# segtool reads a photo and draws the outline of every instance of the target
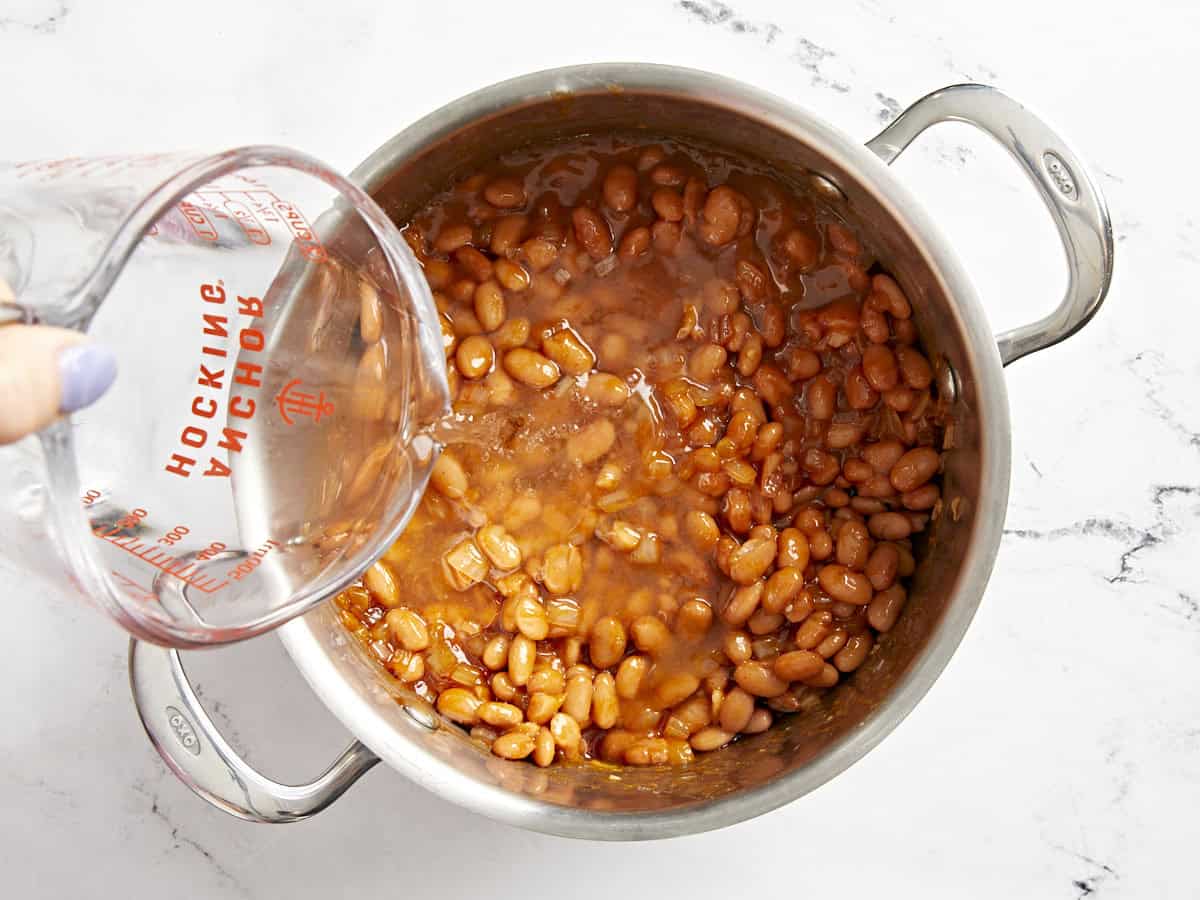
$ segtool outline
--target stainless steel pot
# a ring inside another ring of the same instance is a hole
[[[1002,366],[1066,338],[1085,324],[1100,306],[1111,279],[1113,245],[1106,205],[1078,157],[1035,115],[993,88],[968,84],[943,88],[918,101],[864,146],[787,101],[705,72],[642,64],[605,64],[544,71],[498,84],[454,102],[407,128],[368,158],[352,176],[401,221],[451,178],[521,143],[610,129],[689,137],[767,162],[784,179],[812,184],[856,226],[908,291],[925,345],[938,362],[939,389],[953,400],[953,449],[947,453],[943,488],[947,512],[933,527],[904,615],[869,662],[836,692],[828,710],[789,717],[767,732],[698,759],[685,770],[627,769],[620,774],[569,765],[542,770],[492,756],[391,681],[343,630],[329,604],[283,627],[279,635],[311,687],[358,739],[326,773],[306,786],[279,785],[253,770],[228,746],[200,706],[175,652],[134,642],[129,663],[133,693],[146,730],[165,761],[192,790],[228,812],[255,821],[293,822],[323,809],[378,760],[459,805],[525,828],[572,837],[615,840],[660,838],[714,829],[759,815],[812,791],[859,759],[888,734],[924,695],[958,646],[983,594],[1001,538],[1010,478],[1010,424]],[[1043,320],[993,337],[976,294],[947,240],[886,166],[930,125],[949,120],[971,123],[999,141],[1032,179],[1059,229],[1071,275],[1064,302]]]

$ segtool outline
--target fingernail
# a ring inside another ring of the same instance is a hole
[[[60,411],[66,413],[73,412],[92,404],[108,389],[115,379],[117,368],[116,358],[106,346],[93,343],[85,343],[69,347],[61,351],[58,356],[61,391],[60,398]]]

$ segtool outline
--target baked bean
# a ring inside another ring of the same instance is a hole
[[[679,222],[683,217],[684,210],[682,197],[679,192],[667,187],[659,187],[652,193],[651,204],[655,212],[661,219],[671,222]]]
[[[591,258],[598,261],[612,254],[612,239],[608,224],[596,211],[586,207],[577,207],[572,213],[572,221],[576,238]]]
[[[397,608],[389,611],[385,617],[388,629],[394,640],[410,652],[416,652],[426,649],[429,645],[429,635],[427,625],[420,615],[412,610]]]
[[[891,586],[894,582],[897,575],[900,555],[895,545],[890,543],[880,543],[872,552],[864,568],[865,573],[876,591],[882,591]]]
[[[833,686],[839,681],[839,674],[837,669],[830,664],[826,663],[819,674],[803,682],[811,687],[828,688]]]
[[[801,623],[794,636],[794,642],[797,648],[804,650],[813,650],[833,629],[832,623],[833,619],[832,614],[827,611],[813,612]]]
[[[594,691],[593,677],[585,673],[572,676],[568,680],[564,700],[561,708],[563,713],[576,720],[582,726],[589,721]]]
[[[632,699],[638,695],[642,681],[650,667],[650,662],[647,657],[638,655],[631,655],[622,660],[617,670],[615,678],[615,687],[619,698],[626,699]]]
[[[710,191],[705,201],[702,212],[702,220],[697,229],[698,233],[702,240],[711,245],[718,246],[728,243],[736,236],[741,219],[741,208],[737,194],[732,188],[722,185]]]
[[[630,633],[635,645],[639,650],[652,656],[658,655],[666,651],[674,642],[670,631],[664,623],[656,617],[647,615],[634,619],[630,625]]]
[[[843,388],[847,403],[852,409],[861,410],[869,409],[877,403],[879,398],[877,393],[870,383],[860,367],[856,367],[847,373]]]
[[[918,447],[906,452],[895,462],[889,474],[889,478],[893,487],[900,492],[910,492],[924,484],[937,472],[940,462],[939,454],[930,447]]]
[[[796,566],[786,566],[775,571],[766,582],[761,604],[763,609],[770,613],[777,614],[782,613],[793,600],[798,596],[804,584],[804,578],[803,569]]]
[[[498,259],[494,265],[494,272],[496,279],[504,289],[514,292],[522,292],[529,288],[531,281],[530,275],[519,263],[506,259]]]
[[[912,530],[910,522],[903,514],[895,512],[882,512],[871,516],[868,520],[868,528],[872,536],[880,540],[901,540],[908,537]]]
[[[521,182],[514,178],[500,177],[491,181],[484,190],[484,197],[489,204],[498,208],[509,209],[522,206],[526,200],[525,190]]]
[[[752,648],[750,636],[744,632],[732,631],[727,633],[723,646],[723,650],[727,658],[735,665],[749,661],[752,657]]]
[[[661,709],[665,709],[680,703],[696,691],[700,684],[699,679],[694,675],[685,671],[680,671],[667,676],[660,681],[654,691],[654,707]]]
[[[852,520],[845,523],[838,532],[836,544],[836,558],[838,563],[850,569],[863,570],[868,560],[871,548],[871,542],[867,527],[861,522]]]
[[[673,255],[678,246],[682,236],[682,229],[678,223],[659,220],[652,225],[650,230],[652,243],[658,253],[668,256]]]
[[[794,397],[795,389],[781,370],[768,363],[762,363],[753,375],[753,385],[764,400],[772,406],[779,406]]]
[[[589,654],[593,664],[601,669],[616,665],[621,659],[624,653],[627,639],[625,629],[619,620],[611,616],[600,619],[593,625],[589,642]]]
[[[749,723],[755,708],[755,700],[753,696],[738,687],[729,692],[725,697],[721,705],[718,721],[722,730],[731,733],[741,732]]]
[[[649,250],[652,239],[652,233],[649,227],[640,226],[629,230],[623,234],[618,246],[618,255],[624,259],[634,259],[644,254]]]
[[[702,345],[691,352],[688,363],[688,371],[691,378],[708,385],[714,381],[719,370],[725,365],[727,358],[727,351],[719,345],[710,343]]]
[[[904,606],[907,599],[907,594],[904,588],[898,584],[894,584],[875,595],[867,609],[867,620],[871,627],[882,634],[891,630]]]
[[[773,671],[776,676],[786,682],[801,681],[811,678],[818,674],[824,667],[824,661],[823,657],[809,650],[797,650],[785,653],[776,658],[773,664]]]
[[[460,248],[469,244],[473,239],[473,228],[466,223],[444,227],[434,242],[434,248],[438,253],[450,254]]]
[[[842,649],[849,637],[848,632],[841,628],[837,628],[824,638],[814,651],[820,658],[827,659]],[[814,677],[819,673],[814,673],[810,677]]]
[[[386,565],[381,562],[376,562],[367,571],[364,576],[364,585],[370,593],[383,607],[391,609],[399,605],[400,599],[398,586],[393,575]]]
[[[517,348],[507,352],[503,358],[504,369],[513,378],[519,382],[535,388],[545,388],[555,383],[561,375],[558,365],[541,354],[525,348]]]
[[[833,664],[841,673],[848,673],[854,671],[863,664],[873,645],[873,641],[868,633],[860,633],[849,637],[844,647],[833,656]]]
[[[583,579],[583,570],[582,557],[578,547],[571,544],[560,544],[549,547],[545,552],[541,569],[541,580],[546,589],[555,594],[562,595],[570,593],[578,589]]]
[[[587,464],[602,458],[612,447],[616,438],[616,427],[607,419],[597,419],[575,434],[568,438],[566,449],[568,459],[580,464]]]
[[[614,676],[605,670],[596,675],[593,684],[592,713],[593,724],[599,729],[608,729],[614,727],[619,717],[619,705]]]
[[[519,635],[512,639],[509,647],[508,668],[508,677],[512,684],[518,687],[525,685],[528,681],[532,674],[536,655],[536,643],[525,635]]]
[[[451,499],[460,499],[466,494],[468,487],[467,477],[461,465],[450,453],[443,451],[439,456],[433,467],[430,478],[433,487],[441,494]]]
[[[747,584],[734,590],[730,596],[722,613],[722,617],[729,625],[738,626],[745,624],[757,609],[764,593],[764,582],[756,581],[751,584]]]
[[[900,346],[895,350],[901,375],[908,386],[916,390],[925,390],[930,386],[933,380],[932,368],[924,355],[917,349],[907,346]]]
[[[460,724],[467,725],[475,724],[478,720],[478,714],[483,702],[472,692],[464,688],[457,687],[444,690],[438,696],[436,706],[439,712],[444,716]]]
[[[896,357],[890,348],[883,344],[872,344],[864,350],[862,361],[862,370],[871,387],[880,393],[892,390],[899,383],[899,371]]]
[[[905,492],[901,497],[901,503],[907,509],[916,511],[933,509],[940,498],[940,488],[935,484],[928,483],[911,491]]]
[[[861,253],[861,244],[850,229],[836,222],[830,222],[825,226],[826,236],[830,245],[833,249],[850,257],[854,257]]]
[[[888,310],[894,318],[903,320],[911,317],[911,307],[908,300],[895,280],[886,274],[880,273],[873,276],[871,284],[873,290],[885,296],[888,302]]]
[[[864,605],[870,602],[873,592],[870,581],[865,574],[854,571],[841,564],[831,564],[822,567],[818,575],[819,584],[834,600],[855,605]]]
[[[836,399],[837,389],[830,379],[824,376],[819,376],[812,379],[807,388],[805,396],[805,402],[809,415],[818,420],[828,420],[833,417],[836,407]]]
[[[557,364],[562,371],[570,375],[582,375],[588,373],[595,365],[596,357],[590,348],[570,328],[565,328],[543,339],[542,344],[542,351],[544,355]]]
[[[698,598],[692,598],[682,603],[676,614],[675,627],[683,637],[693,640],[705,634],[711,626],[713,621],[713,609],[705,600]]]
[[[461,267],[467,271],[473,281],[482,282],[490,278],[493,273],[493,266],[491,260],[484,254],[472,246],[467,245],[459,248],[452,254],[455,261]],[[464,288],[468,293],[473,292],[474,287],[469,285]]]
[[[709,752],[721,748],[733,740],[735,734],[716,727],[707,727],[692,735],[689,740],[690,746],[695,750],[701,752]]]
[[[756,538],[752,537],[732,551],[729,558],[730,578],[739,585],[750,585],[767,572],[773,563],[777,553],[775,539]]]
[[[605,204],[616,212],[627,212],[633,209],[637,202],[638,180],[637,173],[631,166],[624,164],[618,164],[608,171],[603,184],[603,193]]]
[[[495,362],[495,351],[491,343],[485,337],[474,335],[464,339],[459,345],[455,354],[455,363],[459,371],[466,379],[478,379],[490,372]]]
[[[734,671],[734,678],[740,688],[755,697],[768,698],[779,696],[787,690],[787,682],[777,676],[769,664],[758,661],[750,661],[739,664]]]

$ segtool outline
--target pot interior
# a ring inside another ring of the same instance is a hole
[[[904,716],[944,665],[976,607],[998,539],[1007,483],[1007,449],[986,461],[978,379],[981,319],[972,296],[952,298],[947,280],[968,291],[952,261],[934,259],[933,236],[923,235],[894,212],[897,190],[880,191],[881,163],[801,111],[716,78],[683,87],[686,77],[670,88],[597,85],[561,95],[543,89],[514,96],[484,92],[457,103],[410,129],[364,165],[367,188],[396,222],[404,222],[437,193],[487,160],[518,146],[605,131],[694,141],[768,166],[783,181],[810,192],[816,172],[842,189],[829,203],[862,237],[910,296],[924,347],[937,366],[939,388],[951,398],[952,424],[943,485],[944,508],[919,553],[919,564],[906,610],[866,663],[812,712],[791,715],[762,735],[741,739],[725,750],[697,755],[696,763],[680,770],[555,765],[547,769],[500,760],[451,723],[439,723],[426,704],[401,688],[342,631],[331,604],[310,614],[301,625],[337,672],[370,707],[376,726],[367,729],[357,714],[342,716],[350,727],[393,765],[472,806],[535,828],[563,833],[591,833],[559,821],[566,807],[610,814],[627,821],[696,812],[742,796],[743,810],[700,827],[712,827],[782,803],[814,788],[866,752]],[[1003,389],[990,386],[986,413],[1006,424]],[[985,358],[981,363],[999,373],[998,364]],[[985,516],[993,526],[977,534]],[[699,829],[675,826],[674,833]]]

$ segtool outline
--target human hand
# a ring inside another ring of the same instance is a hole
[[[0,328],[0,444],[10,443],[47,426],[62,414],[73,412],[96,401],[111,384],[116,374],[116,361],[111,351],[75,331],[47,326],[9,325]],[[12,299],[7,285],[0,281],[0,301]]]

